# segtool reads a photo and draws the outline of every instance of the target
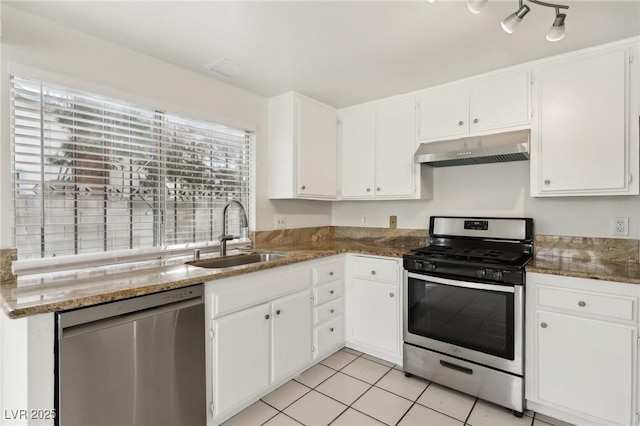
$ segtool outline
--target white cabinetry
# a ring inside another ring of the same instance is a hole
[[[313,267],[314,301],[314,353],[316,358],[322,358],[343,346],[345,341],[343,308],[344,304],[343,297],[344,280],[343,275],[343,256]]]
[[[638,62],[638,44],[632,44],[568,55],[536,67],[538,123],[537,131],[532,139],[531,196],[601,195],[623,195],[638,194]]]
[[[420,176],[420,167],[414,163],[413,158],[416,149],[415,124],[415,97],[403,97],[340,111],[341,133],[340,143],[341,151],[341,199],[398,199],[431,198],[431,180],[427,170],[424,176]]]
[[[270,135],[269,148],[269,196],[273,199],[305,198],[312,199],[335,199],[337,194],[337,111],[331,107],[294,92],[290,92],[269,99],[269,131]]]
[[[207,283],[205,290],[208,303],[206,307],[211,323],[208,350],[211,358],[209,399],[213,408],[212,424],[219,424],[271,389],[276,387],[300,373],[312,364],[312,266],[307,263],[258,272]]]
[[[530,122],[530,91],[531,79],[528,70],[495,75],[489,78],[483,78],[464,83],[458,83],[439,88],[430,89],[421,93],[418,97],[419,112],[418,139],[427,141],[489,131],[489,130],[527,126]]]
[[[527,306],[527,333],[526,396],[528,408],[577,424],[634,425],[637,364],[638,297],[640,290],[637,286],[576,278],[528,273],[527,278],[528,295]]]
[[[348,331],[347,345],[353,348],[397,364],[402,364],[401,343],[401,263],[399,259],[353,255],[349,255],[348,268],[349,273],[347,290],[348,298]]]

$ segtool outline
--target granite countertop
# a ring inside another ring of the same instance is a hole
[[[289,254],[286,258],[265,262],[220,269],[207,269],[185,264],[190,259],[185,257],[145,262],[143,266],[134,263],[48,274],[31,275],[2,281],[0,285],[0,300],[4,313],[11,318],[17,318],[92,305],[196,284],[338,254],[345,253],[398,257],[418,246],[415,239],[392,239],[366,240],[355,234],[355,238],[313,239],[282,240],[274,239],[268,244],[259,244],[260,249],[253,252],[277,252]],[[631,256],[625,258],[618,249],[612,250],[557,249],[557,243],[554,239],[554,249],[541,249],[527,266],[527,272],[533,272],[636,284],[640,284],[640,267],[634,242],[629,242]],[[579,241],[580,247],[584,247],[584,241]]]
[[[258,271],[347,252],[392,257],[399,257],[412,248],[407,245],[348,240],[335,240],[322,242],[310,242],[303,244],[275,245],[264,247],[253,252],[272,252],[287,253],[288,257],[271,261],[220,269],[208,269],[186,264],[187,258],[176,258],[168,260],[158,260],[150,264],[146,261],[144,269],[135,264],[125,264],[48,274],[30,275],[2,282],[0,286],[0,300],[4,313],[11,318],[17,318],[92,305],[196,284]]]

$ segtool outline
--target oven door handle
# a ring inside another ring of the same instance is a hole
[[[448,279],[446,278],[437,277],[409,272],[407,272],[407,276],[418,280],[434,282],[438,284],[442,284],[473,289],[494,291],[506,293],[515,293],[515,289],[514,286],[509,286],[495,285]]]

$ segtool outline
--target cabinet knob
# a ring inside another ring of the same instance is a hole
[[[543,322],[540,324],[541,329],[542,328],[547,328],[547,323]]]
[[[376,275],[376,271],[374,270],[372,270],[371,273],[372,275]]]
[[[329,273],[330,276],[333,276],[334,274],[333,270],[332,272],[331,270]]]
[[[377,186],[376,191],[381,191],[381,189],[382,188],[378,187]]]
[[[270,316],[268,313],[266,316],[265,314],[265,318],[267,321],[270,317]]]
[[[366,192],[370,192],[371,190],[371,188],[366,188]]]
[[[473,121],[474,124],[477,124],[479,121],[478,117],[477,119],[476,117]]]
[[[463,121],[459,121],[458,124],[460,126],[461,126],[465,123]]]
[[[332,332],[334,331],[334,328],[331,328],[329,329],[331,333]]]
[[[393,298],[394,297],[394,293],[393,292],[388,295]]]
[[[336,311],[334,309],[330,309],[330,313],[332,314]]]
[[[544,184],[547,185],[551,184],[550,183],[550,180],[546,179],[545,181],[544,179]]]
[[[330,290],[329,292],[332,296],[334,294],[334,290]]]
[[[303,184],[301,187],[302,190],[305,190],[306,188],[305,184],[304,186]]]
[[[281,311],[282,310],[277,309],[279,310],[276,310],[276,315],[280,315]]]
[[[586,302],[582,301],[579,301],[578,304],[578,306],[583,307],[587,306],[586,305]]]

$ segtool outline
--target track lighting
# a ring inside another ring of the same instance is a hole
[[[522,0],[519,0],[519,8],[517,11],[510,15],[502,21],[501,25],[504,31],[510,34],[512,34],[520,23],[522,19],[530,10],[528,6],[522,4]]]
[[[467,0],[467,5],[470,11],[475,14],[478,14],[487,2],[487,0]]]
[[[548,3],[538,0],[526,0],[535,4],[555,9],[555,19],[545,38],[550,41],[559,41],[564,37],[565,31],[565,27],[564,22],[566,18],[566,14],[560,13],[560,9],[568,9],[569,6]],[[525,15],[530,12],[530,7],[524,4],[524,0],[519,0],[519,7],[517,11],[510,15],[502,21],[501,25],[504,31],[510,34],[514,32],[521,22]],[[471,13],[478,14],[488,0],[467,0],[467,5]]]

